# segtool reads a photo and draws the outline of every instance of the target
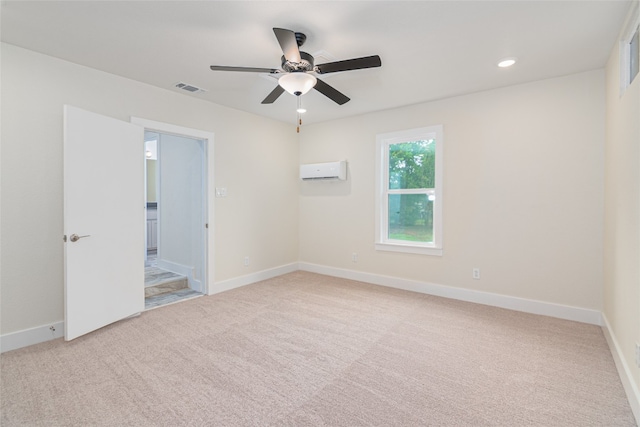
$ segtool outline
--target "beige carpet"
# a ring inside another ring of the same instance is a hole
[[[2,354],[1,361],[1,426],[241,426],[245,425],[334,426],[378,425],[383,426],[631,426],[635,423],[600,327],[477,305],[302,272],[297,272],[214,296],[204,297],[147,312],[68,343],[58,340]]]

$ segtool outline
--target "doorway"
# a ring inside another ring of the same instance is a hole
[[[207,225],[207,140],[155,130],[146,129],[144,133],[145,155],[145,204],[146,208],[145,269],[145,310],[204,295],[207,291],[207,235],[206,231]]]

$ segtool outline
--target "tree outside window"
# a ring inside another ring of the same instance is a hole
[[[435,198],[435,139],[431,139],[392,144],[389,148],[388,214],[389,218],[388,238],[392,240],[401,240],[421,242],[433,242],[433,202]]]

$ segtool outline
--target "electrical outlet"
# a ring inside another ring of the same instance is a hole
[[[244,266],[249,266],[250,262],[250,260],[249,256],[245,256],[243,262]]]
[[[358,254],[354,252],[353,254],[352,252],[352,262],[357,263],[358,261]]]
[[[480,280],[480,269],[478,268],[473,268],[472,273],[472,278],[476,280]]]
[[[639,369],[640,367],[640,343],[636,343],[635,352],[635,359],[636,365]]]

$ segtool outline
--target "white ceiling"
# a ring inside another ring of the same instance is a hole
[[[287,122],[295,122],[296,97],[285,93],[273,105],[262,105],[261,101],[278,84],[272,76],[249,73],[210,71],[209,65],[223,65],[280,68],[281,51],[271,28],[279,27],[305,33],[308,39],[301,50],[316,56],[316,64],[377,54],[382,58],[382,67],[323,75],[322,79],[352,99],[341,107],[314,90],[303,96],[307,124],[600,68],[604,66],[631,3],[626,0],[585,1],[306,1],[40,1],[2,1],[1,20],[1,40],[7,43],[237,109]],[[206,89],[207,93],[189,94],[172,87],[180,81]],[[500,69],[495,65],[500,58],[518,56],[518,64],[508,69]]]

